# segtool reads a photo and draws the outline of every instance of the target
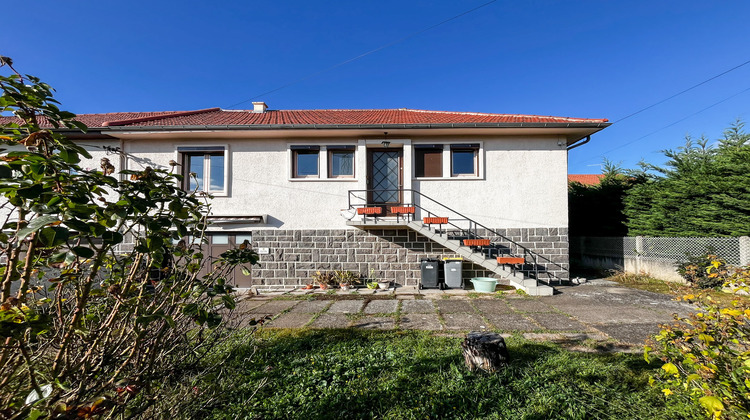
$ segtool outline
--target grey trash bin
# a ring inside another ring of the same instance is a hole
[[[449,288],[464,288],[464,283],[462,275],[462,268],[463,258],[444,258],[444,270],[445,286]]]
[[[421,275],[420,288],[438,288],[443,289],[440,277],[440,261],[437,259],[421,259]]]

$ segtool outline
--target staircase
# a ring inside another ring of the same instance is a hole
[[[348,225],[364,229],[371,228],[384,228],[405,227],[454,252],[463,258],[494,273],[517,289],[534,296],[553,295],[554,289],[548,285],[539,282],[538,259],[542,257],[527,248],[468,218],[427,196],[413,190],[398,190],[410,192],[414,197],[419,199],[419,203],[401,204],[397,207],[383,206],[378,207],[365,204],[352,203],[352,195],[356,200],[358,192],[367,194],[368,190],[350,190],[349,209],[353,215],[357,214],[362,217],[361,221],[348,221]],[[488,246],[464,246],[464,239],[475,240],[472,242],[488,244],[489,240],[479,235],[480,229],[510,245],[493,244]],[[420,210],[422,218],[415,221],[415,208]],[[506,264],[507,261],[524,261],[524,264]],[[432,205],[430,210],[424,209],[425,201]],[[498,256],[502,248],[506,256]],[[392,215],[387,217],[389,208]],[[515,253],[510,252],[515,246]],[[447,213],[452,217],[444,217]],[[383,209],[378,211],[370,209]]]

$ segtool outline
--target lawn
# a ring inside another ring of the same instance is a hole
[[[557,345],[528,341],[518,337],[507,338],[512,363],[503,372],[494,375],[472,374],[464,368],[460,348],[460,338],[425,332],[302,329],[262,331],[251,339],[242,329],[236,332],[217,349],[212,359],[205,362],[223,364],[222,372],[201,383],[196,383],[193,417],[221,419],[249,418],[318,419],[343,418],[388,418],[401,419],[454,418],[473,419],[482,418],[537,419],[563,418],[642,419],[679,419],[702,418],[701,412],[684,405],[674,395],[668,402],[658,388],[648,386],[648,377],[658,366],[646,364],[640,354],[604,354],[572,352]]]

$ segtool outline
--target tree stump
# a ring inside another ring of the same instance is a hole
[[[467,368],[471,371],[480,370],[490,373],[496,372],[507,365],[509,361],[509,355],[503,338],[500,334],[485,332],[470,332],[461,344],[463,354]]]

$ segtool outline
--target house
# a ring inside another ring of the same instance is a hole
[[[429,111],[408,109],[359,110],[270,110],[264,102],[254,102],[252,110],[226,110],[215,108],[183,112],[139,112],[78,115],[78,119],[89,126],[88,133],[67,133],[91,152],[94,158],[81,164],[96,169],[101,157],[107,156],[117,169],[139,170],[148,166],[168,168],[170,159],[180,163],[185,173],[194,172],[197,178],[184,186],[213,194],[209,248],[213,256],[248,239],[260,254],[260,263],[249,276],[236,273],[235,286],[293,287],[305,283],[316,270],[341,269],[367,274],[373,271],[377,277],[410,287],[419,284],[421,258],[463,257],[463,277],[487,276],[499,278],[532,294],[552,294],[548,285],[568,280],[567,149],[609,125],[606,119],[586,119],[542,116]]]
[[[581,184],[585,186],[594,186],[600,184],[605,175],[603,174],[568,174],[568,182],[571,183],[576,182]]]

